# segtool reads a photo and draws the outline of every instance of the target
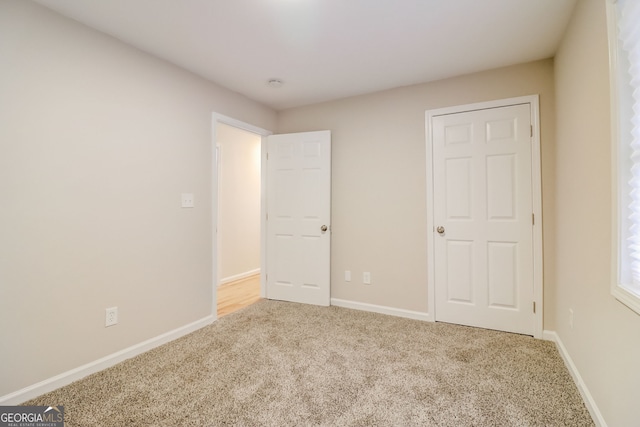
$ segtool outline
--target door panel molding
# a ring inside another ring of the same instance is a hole
[[[428,306],[429,316],[432,320],[437,318],[435,299],[436,291],[435,284],[435,245],[434,239],[436,235],[434,219],[434,198],[433,130],[433,118],[439,116],[526,104],[530,105],[531,139],[531,174],[532,210],[534,222],[532,235],[533,245],[533,303],[535,303],[534,326],[533,336],[542,339],[543,327],[543,258],[542,235],[543,226],[542,209],[541,174],[539,111],[539,95],[534,95],[527,96],[428,110],[425,113],[426,152],[427,226],[429,237],[427,243],[428,287]],[[458,141],[463,141],[468,130],[462,126],[458,128],[452,128],[448,138],[452,144]],[[499,139],[501,134],[509,131],[509,123],[497,123],[492,137]],[[465,213],[464,206],[453,206],[461,214]],[[506,212],[506,206],[499,206],[498,213]]]
[[[267,189],[268,193],[266,235],[268,257],[266,267],[267,277],[267,298],[326,306],[330,306],[330,252],[331,234],[330,230],[331,202],[331,131],[319,131],[272,135],[268,137]]]

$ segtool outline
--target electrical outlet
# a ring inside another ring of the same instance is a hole
[[[118,307],[112,307],[106,309],[106,313],[105,326],[106,327],[112,326],[118,323]]]
[[[182,193],[181,196],[181,207],[184,208],[193,208],[194,206],[194,194],[192,193]]]
[[[363,283],[369,285],[371,284],[371,273],[369,272],[363,272]]]
[[[573,329],[574,323],[574,314],[573,309],[569,309],[569,325],[571,329]]]
[[[350,270],[346,270],[345,273],[345,281],[347,282],[351,282],[352,278],[351,280],[351,272]]]

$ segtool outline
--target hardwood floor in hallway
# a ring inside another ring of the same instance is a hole
[[[260,275],[258,274],[236,281],[225,284],[218,288],[217,310],[218,318],[222,317],[254,303],[260,299]]]

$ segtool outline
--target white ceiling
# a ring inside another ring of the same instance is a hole
[[[191,71],[205,78],[278,110],[298,106],[445,78],[554,56],[577,0],[35,0],[41,4],[136,47]],[[277,77],[285,82],[278,90],[267,86],[266,80]]]

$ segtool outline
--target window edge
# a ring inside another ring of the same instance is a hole
[[[620,118],[618,89],[618,56],[616,0],[606,0],[607,31],[609,54],[610,113],[611,157],[611,184],[612,188],[611,203],[612,207],[611,214],[611,232],[612,236],[611,243],[611,281],[610,292],[617,300],[640,315],[640,294],[633,290],[621,280],[620,246],[622,237],[619,218],[621,198],[619,193],[620,185],[619,163],[618,159],[620,146],[619,123]]]

